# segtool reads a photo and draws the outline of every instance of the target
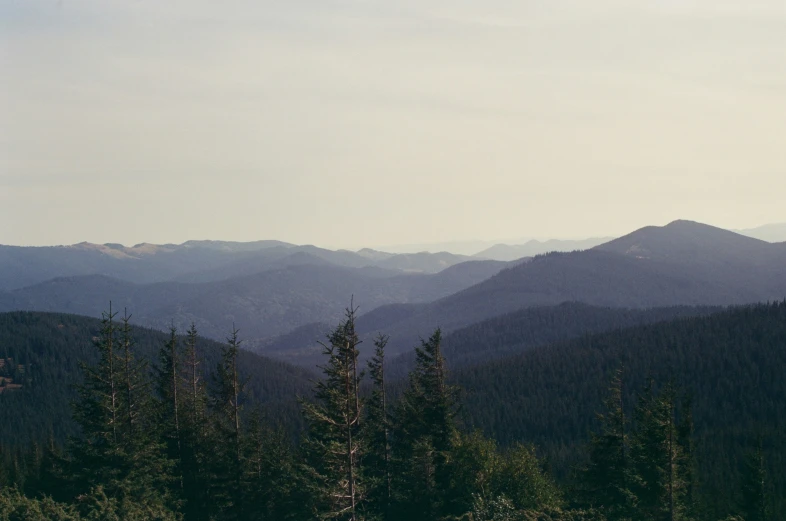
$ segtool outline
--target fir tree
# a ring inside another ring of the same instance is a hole
[[[650,380],[635,409],[636,428],[631,445],[631,457],[633,468],[632,490],[635,496],[636,508],[641,519],[655,521],[672,521],[683,519],[685,486],[682,476],[681,463],[683,459],[676,426],[676,390],[673,383],[669,382],[659,394],[655,394],[653,387],[654,383]]]
[[[346,318],[328,337],[328,343],[323,345],[323,352],[327,357],[327,364],[322,367],[325,377],[315,386],[315,403],[303,402],[303,411],[309,426],[308,436],[305,442],[305,450],[309,459],[307,467],[307,482],[315,500],[314,512],[319,519],[359,520],[360,503],[365,495],[359,474],[361,401],[359,395],[360,377],[357,372],[358,345],[360,341],[355,330],[356,309],[352,305],[346,311]]]
[[[213,499],[220,508],[222,519],[243,519],[243,506],[238,494],[242,487],[243,468],[241,419],[240,414],[242,406],[241,402],[244,386],[239,374],[237,361],[240,345],[237,328],[234,328],[222,349],[222,358],[217,367],[215,378],[215,393],[212,399],[214,423],[215,427],[214,454],[212,468],[215,495]]]
[[[159,419],[161,432],[170,458],[175,462],[175,473],[177,477],[178,487],[183,490],[183,444],[180,420],[182,393],[180,389],[182,385],[182,371],[177,334],[177,330],[173,325],[170,329],[170,335],[169,339],[159,352],[158,385],[158,391],[161,401],[161,415]]]
[[[770,520],[767,487],[767,476],[765,468],[765,461],[762,440],[760,436],[757,440],[755,448],[747,453],[743,462],[741,497],[741,510],[746,521],[766,521]]]
[[[198,333],[196,327],[192,322],[186,336],[182,358],[182,372],[180,376],[182,387],[182,415],[180,415],[182,436],[182,457],[181,461],[183,481],[183,497],[185,501],[186,518],[190,520],[199,520],[206,519],[213,505],[209,500],[208,488],[207,456],[211,451],[209,445],[211,441],[207,409],[208,399],[201,366],[201,359],[197,349]]]
[[[126,313],[119,331],[114,322],[115,315],[111,310],[103,315],[102,327],[96,344],[100,357],[97,367],[84,366],[85,375],[84,382],[78,389],[80,400],[73,405],[75,418],[82,428],[83,436],[71,442],[72,460],[69,467],[71,482],[75,484],[75,492],[83,493],[88,488],[100,485],[122,505],[128,506],[131,500],[141,508],[164,509],[169,500],[167,496],[171,466],[158,439],[152,398],[146,364],[137,362],[133,354],[133,338],[129,321],[130,317]]]
[[[445,514],[447,500],[446,495],[450,481],[448,466],[453,439],[457,430],[456,419],[456,390],[447,384],[445,362],[441,352],[441,332],[438,328],[429,339],[421,341],[421,346],[416,348],[416,365],[409,377],[409,384],[396,410],[396,449],[394,453],[397,471],[395,491],[397,516],[418,519],[439,519]]]
[[[100,484],[111,489],[115,489],[127,470],[128,462],[122,449],[120,432],[121,416],[121,387],[119,375],[117,349],[117,327],[114,320],[117,315],[112,309],[110,304],[109,312],[102,314],[101,330],[94,344],[99,353],[99,362],[94,368],[82,363],[84,374],[84,383],[77,387],[79,399],[74,405],[74,418],[82,429],[82,437],[73,440],[72,449],[75,461],[71,469],[74,483],[84,487]]]
[[[600,424],[599,432],[592,433],[588,451],[589,461],[586,467],[580,471],[582,502],[589,506],[603,509],[610,520],[623,519],[627,516],[630,503],[628,449],[628,420],[625,414],[623,396],[623,369],[621,368],[615,372],[604,400],[605,412],[596,415]]]
[[[387,336],[381,334],[374,340],[375,354],[368,362],[368,367],[372,385],[372,392],[366,404],[366,417],[363,433],[366,448],[363,460],[364,476],[367,481],[369,510],[378,517],[384,519],[388,517],[391,498],[391,454],[390,437],[391,425],[388,409],[388,401],[385,380],[385,350],[388,340]]]

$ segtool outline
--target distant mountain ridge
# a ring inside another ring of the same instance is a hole
[[[299,264],[216,281],[191,283],[173,281],[148,284],[136,284],[103,275],[90,275],[58,278],[9,292],[0,292],[0,311],[24,310],[29,311],[64,312],[98,317],[111,300],[117,309],[127,308],[133,310],[135,323],[166,330],[172,321],[182,329],[193,321],[206,337],[222,340],[234,323],[250,342],[282,334],[313,321],[333,322],[338,320],[352,295],[363,310],[371,310],[380,305],[405,302],[426,302],[449,295],[489,277],[507,265],[494,261],[473,261],[453,266],[435,274],[407,273],[375,267],[349,268],[326,264]]]
[[[780,300],[786,296],[786,245],[769,243],[703,224],[687,221],[676,221],[664,227],[647,227],[615,240],[585,251],[537,256],[529,262],[510,267],[485,281],[432,303],[414,306],[382,306],[359,318],[358,327],[367,332],[378,329],[391,335],[392,349],[408,350],[419,336],[425,336],[437,325],[451,331],[483,320],[527,307],[556,305],[570,300],[599,306],[644,308],[683,305],[728,305]],[[372,329],[363,323],[373,323]]]
[[[318,263],[346,267],[377,267],[419,273],[435,273],[453,265],[475,259],[465,256],[443,253],[390,254],[383,252],[330,250],[310,245],[296,245],[280,241],[265,240],[244,243],[225,241],[189,241],[179,245],[170,244],[160,245],[144,243],[129,247],[118,244],[94,244],[85,242],[69,246],[36,247],[0,246],[0,291],[26,287],[58,277],[90,275],[104,275],[130,282],[143,284],[176,280],[184,282],[209,282],[294,265]]]
[[[551,252],[565,252],[589,249],[614,239],[610,237],[604,237],[602,238],[593,238],[578,240],[559,240],[553,239],[542,241],[533,239],[523,244],[498,244],[477,253],[473,257],[505,261],[509,261]]]
[[[780,242],[786,242],[786,222],[782,223],[772,223],[753,228],[739,230],[735,230],[737,233],[762,240],[775,243]]]

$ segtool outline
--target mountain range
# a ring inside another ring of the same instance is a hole
[[[528,307],[549,306],[571,301],[601,306],[642,308],[687,305],[707,305],[718,306],[780,300],[786,296],[786,243],[770,243],[718,228],[690,221],[676,221],[662,227],[646,227],[620,238],[584,251],[540,255],[527,262],[520,262],[504,269],[490,278],[456,293],[429,303],[393,304],[379,307],[361,316],[358,322],[358,329],[368,337],[380,330],[391,336],[390,351],[396,353],[407,351],[437,326],[449,332],[480,321]],[[306,346],[291,346],[296,352]]]
[[[479,258],[491,259],[505,261],[509,261],[551,252],[565,252],[588,249],[612,240],[611,236],[602,238],[593,238],[581,240],[558,240],[554,239],[542,241],[533,239],[523,244],[496,244],[475,254],[474,257]]]
[[[128,308],[135,323],[164,330],[172,323],[184,330],[193,321],[203,336],[223,340],[233,325],[240,329],[244,338],[254,341],[282,334],[314,320],[332,322],[338,320],[353,295],[361,310],[371,310],[380,305],[404,302],[426,302],[446,296],[486,279],[504,267],[505,263],[493,261],[473,261],[455,265],[435,274],[409,273],[375,267],[351,268],[322,263],[298,264],[211,282],[165,282],[138,284],[102,275],[60,277],[28,287],[0,293],[0,312],[17,310],[63,312],[97,317],[112,302],[116,309]]]
[[[392,254],[366,249],[356,252],[345,250],[330,250],[309,245],[295,245],[279,241],[234,242],[220,241],[189,241],[180,245],[168,244],[163,245],[141,244],[131,247],[115,244],[94,244],[86,242],[69,246],[37,247],[0,246],[0,291],[17,289],[56,278],[98,274],[140,284],[170,281],[191,282],[209,282],[302,264],[320,264],[354,268],[375,267],[417,273],[434,273],[473,258],[444,252],[435,254],[425,252],[408,254]]]
[[[8,289],[0,292],[0,311],[24,310],[74,313],[97,317],[112,300],[116,309],[129,308],[135,323],[165,330],[172,323],[182,328],[193,322],[206,337],[222,340],[234,324],[251,347],[274,356],[291,357],[314,352],[314,343],[339,318],[352,297],[360,309],[359,330],[366,338],[381,330],[391,336],[390,353],[406,352],[437,325],[449,332],[522,309],[574,302],[610,308],[641,308],[683,306],[720,306],[778,300],[786,296],[786,243],[772,243],[691,221],[676,221],[661,227],[649,226],[585,250],[540,254],[510,262],[481,260],[445,253],[394,254],[370,249],[334,251],[273,241],[249,243],[194,241],[178,245],[78,245],[70,247],[36,248],[0,247],[0,282]]]

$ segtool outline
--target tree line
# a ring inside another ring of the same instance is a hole
[[[210,379],[198,350],[197,329],[192,326],[183,341],[173,328],[153,367],[137,355],[129,315],[104,314],[95,345],[99,362],[83,366],[84,378],[72,411],[81,433],[71,437],[63,447],[53,441],[33,448],[0,468],[0,519],[107,520],[324,520],[604,521],[714,521],[700,493],[691,398],[674,381],[650,379],[632,407],[625,403],[625,371],[621,368],[613,375],[596,428],[586,446],[582,463],[574,467],[569,485],[558,486],[534,445],[519,442],[504,447],[462,424],[460,391],[448,377],[439,328],[415,349],[415,362],[403,390],[393,396],[386,378],[385,335],[373,339],[373,355],[365,365],[359,361],[361,342],[355,328],[356,310],[351,304],[341,321],[323,343],[323,377],[314,383],[313,395],[300,397],[305,430],[298,441],[246,399],[247,382],[239,371],[240,340],[235,329],[222,347],[221,357]],[[768,510],[769,477],[764,466],[765,455],[760,444],[747,455],[739,503],[727,519],[762,521],[772,519]]]

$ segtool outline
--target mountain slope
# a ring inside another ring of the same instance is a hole
[[[709,505],[722,512],[730,507],[739,486],[739,467],[744,449],[752,447],[757,434],[763,435],[769,478],[773,480],[773,495],[779,502],[776,512],[786,513],[786,431],[786,317],[786,302],[735,309],[704,317],[686,318],[587,337],[533,349],[486,364],[459,369],[453,373],[453,380],[465,389],[465,409],[469,426],[480,427],[506,445],[523,439],[541,446],[559,475],[566,475],[571,465],[577,463],[581,447],[596,422],[595,413],[602,411],[601,401],[610,374],[624,363],[625,404],[634,404],[634,392],[642,390],[649,376],[662,383],[672,378],[692,395],[699,464],[713,498],[726,498],[727,504]]]
[[[313,321],[333,323],[338,320],[353,294],[356,302],[363,310],[371,310],[378,306],[398,302],[421,302],[443,297],[485,279],[497,272],[505,264],[491,261],[474,261],[455,266],[436,274],[398,274],[394,271],[372,267],[351,269],[328,265],[294,265],[265,271],[251,275],[204,283],[163,282],[154,284],[138,285],[103,276],[91,276],[62,278],[6,293],[0,293],[0,311],[24,310],[74,313],[97,317],[112,300],[116,309],[128,308],[134,311],[134,323],[165,330],[172,321],[179,327],[184,328],[193,321],[204,335],[216,339],[223,339],[234,322],[247,339],[256,340],[276,336]]]
[[[555,305],[569,300],[601,306],[620,307],[659,307],[681,305],[725,305],[778,300],[786,296],[786,248],[701,224],[678,221],[662,228],[649,227],[587,251],[539,255],[531,261],[505,269],[489,279],[455,294],[406,312],[399,307],[389,310],[383,306],[372,313],[373,327],[364,325],[364,316],[359,317],[358,325],[365,333],[377,328],[390,334],[393,350],[407,349],[414,338],[427,335],[437,324],[448,331],[526,307]]]
[[[530,349],[591,334],[610,331],[680,318],[708,315],[722,311],[720,307],[699,307],[681,306],[661,308],[639,309],[598,307],[574,302],[567,302],[556,306],[528,308],[482,321],[452,332],[444,337],[443,352],[452,370],[476,364],[485,363]],[[407,352],[391,360],[389,374],[404,375],[414,364],[414,352]]]
[[[97,353],[90,340],[99,332],[100,320],[81,316],[61,314],[15,312],[0,314],[0,358],[6,361],[4,369],[10,368],[7,358],[12,358],[15,365],[23,364],[24,372],[16,374],[15,383],[22,383],[22,389],[0,393],[0,415],[5,419],[0,424],[0,445],[26,444],[30,440],[44,441],[51,431],[61,442],[67,435],[76,434],[75,426],[70,418],[69,402],[76,397],[73,387],[81,378],[80,361],[91,363],[97,361]],[[312,373],[241,349],[239,366],[244,377],[249,379],[247,390],[249,399],[265,407],[270,413],[290,426],[299,426],[300,418],[296,396],[310,393]],[[152,363],[157,363],[159,350],[168,338],[168,334],[141,328],[134,328],[137,352]],[[198,346],[204,359],[202,366],[206,372],[211,373],[220,360],[220,343],[200,338]]]

